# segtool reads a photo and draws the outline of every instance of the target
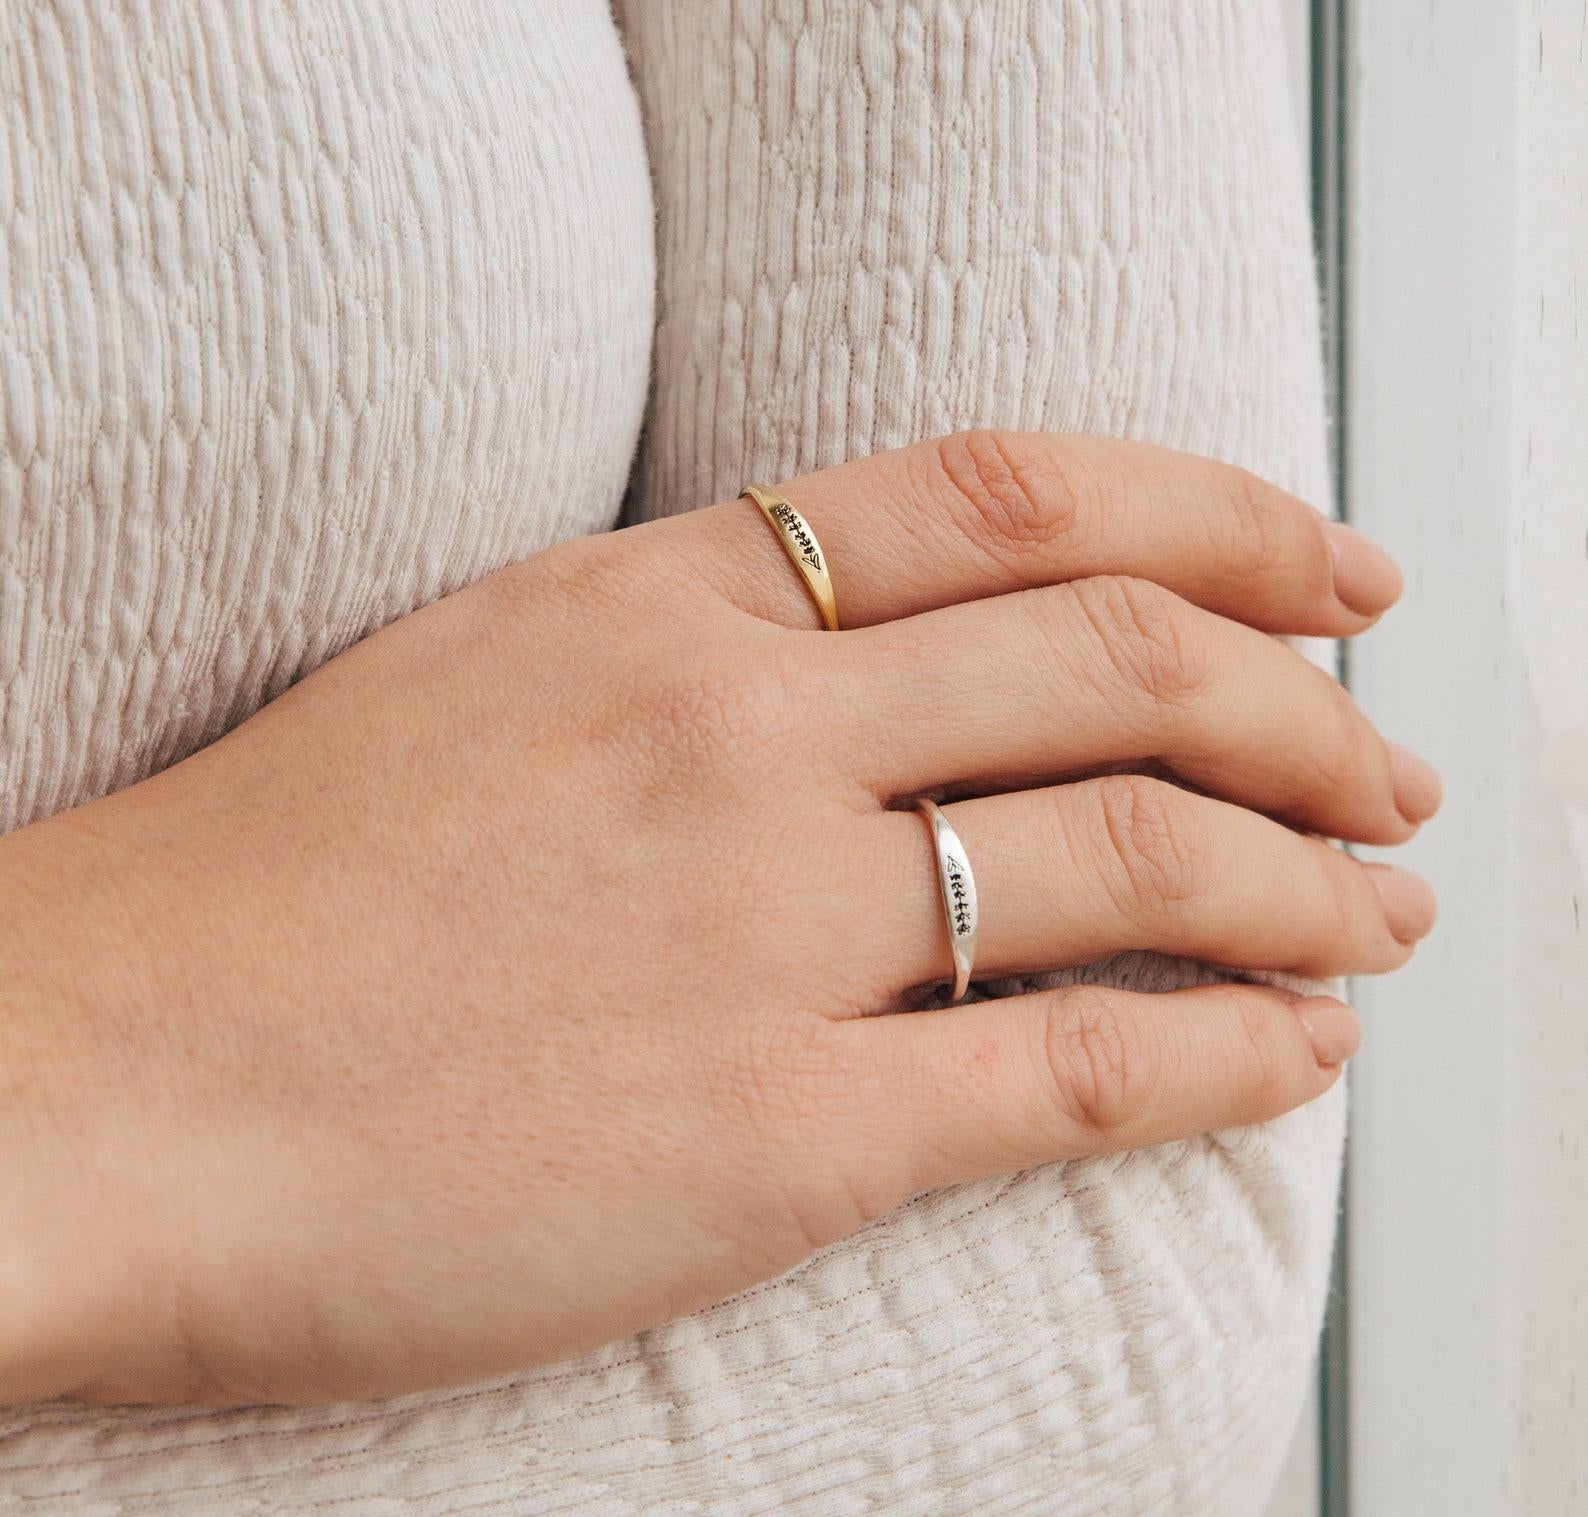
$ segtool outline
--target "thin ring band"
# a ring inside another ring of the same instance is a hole
[[[833,586],[819,542],[808,523],[784,496],[767,486],[749,483],[741,492],[741,497],[753,499],[775,531],[786,553],[801,575],[815,603],[826,630],[837,631],[839,625]]]
[[[978,921],[978,907],[973,873],[965,850],[957,834],[937,804],[922,797],[915,804],[929,821],[937,860],[940,889],[953,957],[954,975],[950,1005],[959,1002],[967,993],[974,961]]]

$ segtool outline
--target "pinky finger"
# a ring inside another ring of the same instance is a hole
[[[890,1147],[901,1158],[910,1188],[928,1189],[1047,1162],[1135,1148],[1274,1118],[1326,1092],[1358,1045],[1361,1030],[1353,1011],[1338,1000],[1250,984],[1219,984],[1154,994],[1084,984],[953,1009],[870,1018],[851,1025],[854,1035],[871,1038],[889,1082]]]

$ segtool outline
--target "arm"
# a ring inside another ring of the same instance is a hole
[[[1317,631],[1367,624],[1338,598],[1322,523],[1296,500],[1205,461],[1029,434],[968,434],[789,482],[844,578],[845,633],[812,635],[810,606],[763,520],[745,501],[549,550],[388,627],[338,657],[209,748],[137,786],[0,840],[0,898],[25,901],[0,940],[6,1068],[16,1072],[0,1169],[11,1279],[0,1324],[0,1395],[237,1402],[383,1396],[553,1361],[651,1326],[785,1270],[921,1189],[1275,1115],[1329,1089],[1357,1034],[1348,1008],[1256,986],[1209,987],[1168,998],[1061,990],[928,1017],[885,1015],[941,975],[945,929],[919,817],[895,807],[908,794],[1020,772],[1027,787],[947,807],[979,870],[987,915],[977,966],[991,976],[1143,945],[1320,973],[1397,966],[1429,922],[1426,887],[1392,869],[1373,870],[1258,813],[1381,842],[1409,836],[1428,801],[1333,682],[1224,609]],[[1006,542],[995,491],[1006,461],[1031,485],[1028,510],[1049,519],[1106,453],[1128,485],[1109,535]],[[1142,742],[1226,802],[1122,776],[1047,789],[1046,769],[1082,770]],[[1186,707],[1131,677],[1154,625],[1206,669],[1207,694]],[[888,507],[909,489],[937,502],[942,550],[900,555]],[[1022,703],[983,650],[1047,644],[1047,699]],[[1265,568],[1237,538],[1255,488],[1282,561]],[[1163,518],[1162,470],[1205,492],[1210,516]],[[955,718],[946,722],[929,649],[962,648]],[[1263,692],[1253,726],[1231,729],[1220,713],[1236,689]],[[1321,775],[1312,756],[1327,741],[1341,754]],[[1289,899],[1255,927],[1252,902]],[[1182,863],[1185,898],[1158,883]]]

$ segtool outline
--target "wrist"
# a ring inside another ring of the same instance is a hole
[[[134,1075],[138,1038],[149,1041],[158,991],[151,973],[152,935],[139,933],[136,920],[148,907],[152,891],[129,884],[128,852],[113,839],[114,818],[70,813],[0,840],[0,1068],[5,1071],[0,1123],[0,1377],[0,1402],[24,1402],[74,1394],[92,1398],[158,1317],[141,1263],[139,1186],[128,1182],[140,1165],[155,1164]]]

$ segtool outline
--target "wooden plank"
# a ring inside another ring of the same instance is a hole
[[[1314,1391],[1309,1395],[1276,1487],[1265,1510],[1265,1517],[1318,1517],[1320,1506],[1319,1411],[1315,1378]]]
[[[1316,1384],[1304,1407],[1282,1471],[1265,1512],[1265,1517],[1321,1517],[1321,1474],[1318,1390]],[[1312,0],[1283,0],[1282,9],[1298,140],[1303,144],[1304,162],[1311,156],[1306,150],[1312,130]]]
[[[1385,542],[1409,570],[1406,603],[1352,654],[1352,686],[1385,730],[1436,758],[1448,779],[1446,813],[1405,853],[1441,890],[1442,924],[1407,972],[1357,989],[1368,1039],[1354,1072],[1350,1263],[1352,1517],[1569,1513],[1588,1507],[1588,1385],[1588,1300],[1580,1274],[1588,1243],[1588,888],[1588,428],[1588,51],[1583,0],[1513,5],[1382,0],[1353,8],[1347,343],[1348,489],[1356,522]]]

